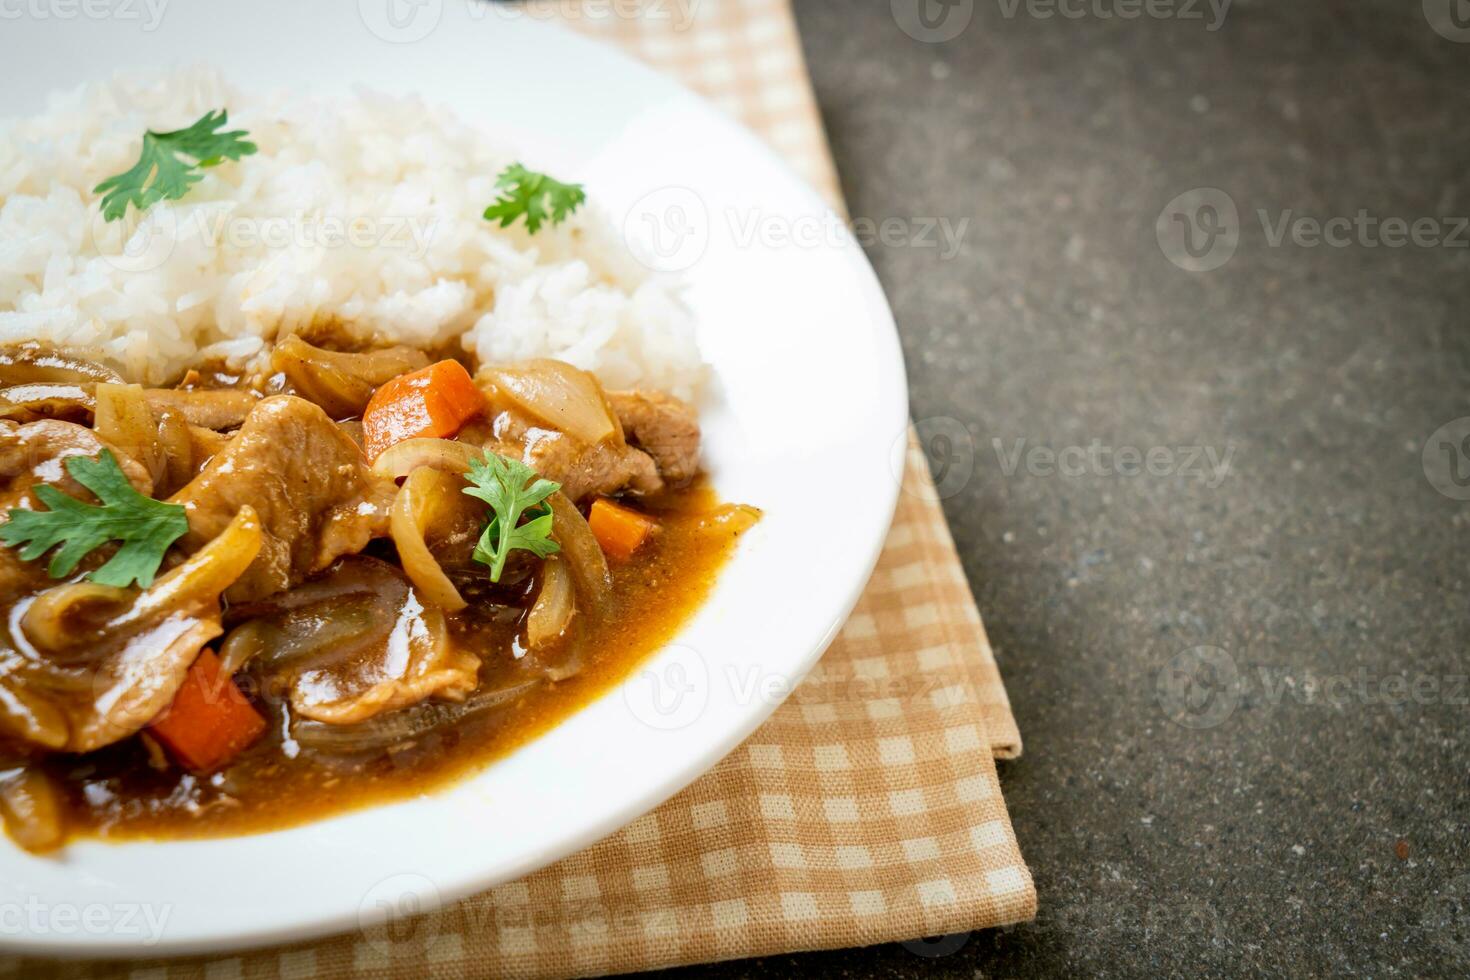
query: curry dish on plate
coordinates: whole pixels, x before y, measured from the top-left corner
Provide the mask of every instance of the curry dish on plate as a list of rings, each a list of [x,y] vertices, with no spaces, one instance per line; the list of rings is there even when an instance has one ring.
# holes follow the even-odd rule
[[[221,835],[279,828],[440,785],[540,733],[622,678],[679,630],[758,511],[720,502],[704,478],[696,408],[707,369],[679,282],[640,259],[583,184],[528,167],[478,128],[416,98],[365,93],[339,99],[246,93],[208,69],[84,85],[30,119],[0,121],[0,239],[7,243],[0,290],[0,823],[19,847],[44,854],[78,835],[120,839]]]
[[[213,835],[275,828],[424,789],[508,750],[605,689],[673,632],[702,599],[739,536],[759,518],[753,507],[721,504],[700,476],[700,426],[688,403],[654,390],[607,390],[589,373],[548,358],[493,365],[407,346],[363,347],[331,329],[282,338],[251,374],[201,362],[167,388],[131,384],[83,352],[27,342],[0,350],[0,808],[10,838],[29,851],[48,852],[78,833],[114,838]]]

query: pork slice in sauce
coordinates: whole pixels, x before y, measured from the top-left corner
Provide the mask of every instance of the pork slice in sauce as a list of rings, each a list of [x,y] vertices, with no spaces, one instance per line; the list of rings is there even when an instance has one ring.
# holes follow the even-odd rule
[[[237,434],[213,456],[200,474],[170,499],[185,506],[191,531],[179,542],[184,549],[196,548],[219,532],[243,505],[249,504],[259,513],[265,537],[258,558],[226,595],[231,602],[250,601],[286,589],[345,554],[357,553],[372,539],[388,533],[388,511],[396,490],[393,482],[374,476],[366,465],[358,445],[317,406],[296,396],[275,396],[256,402]]]
[[[699,472],[701,431],[693,407],[679,399],[663,393],[632,390],[606,392],[607,400],[624,432],[626,440],[652,457],[661,479],[674,486],[687,485]]]
[[[590,446],[565,433],[543,427],[517,411],[507,410],[497,414],[492,423],[492,440],[484,447],[505,456],[520,459],[542,476],[561,484],[563,494],[575,501],[594,494],[609,495],[626,490],[638,493],[654,493],[663,486],[653,459],[647,454],[628,445],[615,436]]]

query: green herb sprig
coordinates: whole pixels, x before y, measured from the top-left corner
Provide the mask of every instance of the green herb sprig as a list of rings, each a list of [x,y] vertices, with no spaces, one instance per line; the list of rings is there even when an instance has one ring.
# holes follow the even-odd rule
[[[578,208],[585,200],[583,185],[563,183],[545,174],[532,171],[515,162],[498,175],[496,185],[502,192],[499,198],[485,210],[483,217],[492,222],[498,220],[503,229],[524,215],[527,232],[534,235],[548,218],[553,225],[558,224]]]
[[[510,552],[520,548],[543,558],[560,550],[558,544],[551,537],[553,516],[546,498],[560,489],[560,484],[538,477],[533,469],[521,462],[487,451],[481,459],[472,461],[465,477],[472,485],[462,492],[490,504],[492,515],[473,552],[473,560],[489,566],[491,581],[498,583]]]
[[[223,109],[206,113],[188,128],[159,134],[150,130],[145,133],[140,158],[131,169],[102,181],[93,191],[104,195],[101,206],[105,220],[112,221],[123,218],[130,203],[141,212],[161,200],[181,199],[192,185],[203,179],[202,170],[226,159],[235,160],[257,152],[257,146],[243,138],[249,134],[243,130],[218,132],[228,121],[228,112]]]
[[[122,542],[122,547],[105,563],[87,575],[94,583],[123,588],[135,582],[144,589],[151,585],[169,546],[188,531],[185,507],[148,498],[134,489],[109,450],[103,450],[97,458],[75,455],[64,460],[68,474],[102,501],[101,505],[87,504],[48,485],[34,486],[35,496],[50,509],[46,511],[10,509],[8,522],[0,527],[0,541],[12,547],[24,545],[19,556],[27,561],[36,559],[58,544],[47,571],[52,578],[68,577],[86,555],[110,541]]]

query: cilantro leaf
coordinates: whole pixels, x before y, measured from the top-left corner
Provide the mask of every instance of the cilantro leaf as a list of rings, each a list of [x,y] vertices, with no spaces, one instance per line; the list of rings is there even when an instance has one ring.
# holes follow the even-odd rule
[[[246,131],[217,132],[228,120],[226,109],[207,113],[187,128],[165,133],[146,131],[139,161],[129,170],[98,183],[93,192],[103,194],[102,212],[107,222],[124,218],[129,202],[141,212],[162,199],[177,200],[186,194],[190,186],[203,178],[202,169],[216,165],[224,159],[236,160],[257,152],[256,145],[244,139]],[[190,163],[180,157],[192,158],[195,162]]]
[[[492,508],[492,516],[474,550],[473,559],[490,567],[490,580],[498,583],[510,552],[520,548],[543,558],[560,550],[558,544],[551,538],[553,515],[545,499],[560,489],[560,484],[538,477],[533,469],[521,462],[487,451],[481,459],[472,461],[465,477],[472,485],[462,492],[486,502]],[[519,523],[523,516],[529,518],[525,524]]]
[[[513,163],[498,175],[496,186],[502,190],[500,197],[484,211],[483,217],[493,222],[498,219],[502,228],[510,226],[518,217],[524,216],[528,233],[534,234],[549,217],[553,225],[561,222],[585,201],[583,185],[562,183],[545,174],[530,171],[519,163]]]
[[[100,584],[125,588],[135,580],[141,588],[151,585],[168,547],[189,530],[184,507],[147,498],[132,487],[110,451],[104,449],[98,457],[72,456],[64,460],[68,474],[102,500],[101,506],[85,503],[51,486],[37,485],[33,491],[49,511],[10,509],[8,522],[0,527],[0,541],[13,547],[25,544],[19,556],[26,561],[37,559],[54,546],[60,545],[52,556],[47,572],[53,579],[69,576],[85,555],[110,541],[122,542],[120,550],[87,577]]]

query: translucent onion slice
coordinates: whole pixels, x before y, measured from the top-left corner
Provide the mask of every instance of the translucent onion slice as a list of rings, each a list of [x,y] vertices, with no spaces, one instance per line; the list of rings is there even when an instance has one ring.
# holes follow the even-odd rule
[[[412,438],[397,443],[382,452],[374,461],[373,470],[377,475],[394,478],[403,477],[422,467],[426,467],[451,473],[463,473],[468,470],[471,462],[482,455],[482,451],[466,444],[450,440],[430,438]]]
[[[110,369],[102,365],[36,342],[27,342],[0,347],[0,383],[11,385],[39,383],[96,383],[121,382],[122,378]]]
[[[430,551],[425,536],[430,527],[444,528],[457,524],[473,501],[462,493],[464,482],[458,477],[437,469],[420,467],[409,473],[390,510],[390,531],[404,571],[425,599],[449,613],[463,609],[467,604]]]
[[[80,623],[98,620],[123,607],[135,595],[131,590],[83,581],[53,587],[40,594],[25,608],[21,621],[27,640],[43,650],[62,651],[75,637]]]
[[[0,418],[24,421],[37,417],[85,420],[92,415],[95,405],[89,386],[57,383],[31,383],[0,388]]]
[[[527,636],[530,647],[534,650],[542,648],[559,638],[565,630],[575,610],[574,592],[571,577],[562,558],[554,553],[545,559],[542,569],[542,578],[539,592],[527,619]]]
[[[279,341],[271,353],[272,370],[282,372],[301,395],[316,403],[335,419],[361,414],[377,387],[398,376],[428,366],[429,358],[423,352],[411,347],[395,347],[359,353],[343,353],[315,347],[294,334]]]
[[[553,513],[553,536],[560,546],[578,590],[584,600],[591,604],[591,610],[600,611],[611,589],[612,580],[605,556],[585,519],[575,505],[559,491],[547,498]]]
[[[536,359],[509,365],[487,367],[480,372],[477,379],[493,384],[498,393],[534,417],[588,445],[596,444],[619,431],[598,382],[589,374],[563,362],[546,359]]]
[[[511,704],[541,684],[539,679],[514,684],[503,688],[476,692],[461,703],[427,702],[379,715],[367,721],[351,725],[337,725],[311,720],[296,720],[291,727],[291,735],[303,748],[334,755],[346,755],[381,752],[443,728],[459,724],[469,719]]]
[[[0,775],[0,819],[11,837],[19,846],[32,853],[45,853],[59,847],[65,838],[64,810],[59,789],[46,774],[35,769],[23,768],[17,772]]]
[[[166,452],[159,439],[159,428],[142,386],[111,383],[101,383],[95,387],[96,412],[94,430],[107,443],[130,456],[144,467],[158,485],[167,468]]]

